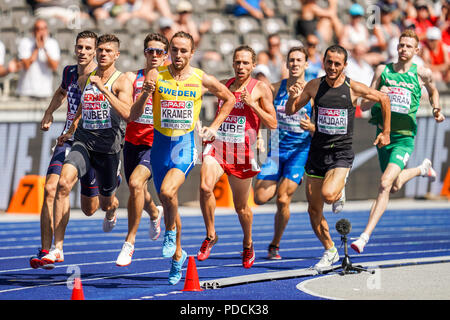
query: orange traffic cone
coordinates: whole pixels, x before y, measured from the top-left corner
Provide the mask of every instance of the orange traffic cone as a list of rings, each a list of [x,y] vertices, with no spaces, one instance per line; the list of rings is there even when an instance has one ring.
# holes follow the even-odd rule
[[[204,290],[200,288],[200,285],[197,271],[195,263],[195,258],[191,255],[189,258],[184,288],[182,291],[202,291]]]
[[[74,283],[74,285],[72,293],[71,300],[85,300],[82,286],[81,279],[79,278],[75,278]]]

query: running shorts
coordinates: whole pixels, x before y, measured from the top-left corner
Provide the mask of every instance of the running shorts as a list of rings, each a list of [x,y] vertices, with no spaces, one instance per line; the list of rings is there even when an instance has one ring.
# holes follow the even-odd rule
[[[99,189],[99,194],[106,197],[112,196],[115,192],[118,186],[118,177],[120,170],[120,153],[110,154],[96,152],[88,150],[86,146],[81,141],[75,141],[69,153],[66,158],[64,163],[69,163],[76,167],[80,178],[86,175],[89,170],[94,169]]]
[[[151,151],[151,167],[156,191],[160,193],[162,183],[168,171],[174,168],[176,168],[183,172],[186,178],[194,166],[197,159],[197,152],[194,139],[194,130],[184,135],[171,137],[162,134],[156,130],[154,130],[154,139]]]
[[[66,157],[70,151],[72,146],[72,141],[67,141],[61,146],[56,145],[54,149],[52,157],[47,171],[47,175],[52,174],[60,175],[62,170],[63,165]],[[85,175],[81,177],[80,182],[81,189],[80,193],[87,197],[93,197],[98,196],[99,192],[97,183],[95,177],[95,173],[91,168]]]
[[[319,178],[324,178],[327,171],[337,168],[351,168],[353,163],[354,157],[354,153],[352,149],[342,150],[336,150],[330,149],[325,150],[323,149],[313,150],[311,147],[305,167],[305,172],[307,176]]]

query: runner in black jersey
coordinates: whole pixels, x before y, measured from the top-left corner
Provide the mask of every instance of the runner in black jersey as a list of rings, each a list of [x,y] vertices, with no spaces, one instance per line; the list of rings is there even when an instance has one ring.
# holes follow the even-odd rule
[[[360,97],[380,103],[384,122],[384,129],[376,138],[374,145],[381,147],[389,144],[390,124],[390,103],[387,95],[358,82],[352,80],[343,73],[347,60],[347,51],[339,45],[333,45],[326,50],[324,57],[324,65],[326,76],[311,80],[303,88],[298,84],[291,88],[290,97],[286,106],[286,114],[293,114],[313,99],[316,130],[312,139],[310,150],[305,168],[307,177],[306,184],[306,195],[309,203],[308,210],[312,227],[325,249],[323,257],[314,267],[320,272],[339,260],[339,256],[330,235],[328,224],[323,214],[323,203],[332,204],[340,200],[343,193],[347,177],[352,165],[354,157],[352,146],[353,128],[356,100]]]

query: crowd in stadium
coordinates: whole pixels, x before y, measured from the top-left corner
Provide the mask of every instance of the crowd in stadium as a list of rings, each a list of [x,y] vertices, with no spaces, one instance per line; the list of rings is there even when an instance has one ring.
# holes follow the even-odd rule
[[[286,77],[285,56],[288,46],[300,42],[308,49],[309,65],[306,76],[307,81],[322,74],[322,50],[332,43],[338,43],[348,50],[350,56],[347,68],[353,79],[370,85],[374,68],[381,63],[396,61],[398,37],[404,29],[413,28],[421,39],[420,54],[415,58],[418,65],[425,65],[433,71],[434,78],[440,89],[446,89],[450,79],[449,47],[450,43],[450,1],[446,0],[383,0],[372,4],[352,2],[298,0],[297,9],[281,16],[281,7],[296,0],[249,0],[225,1],[117,0],[108,1],[102,0],[27,0],[26,4],[36,21],[29,23],[32,31],[16,41],[17,45],[14,56],[5,54],[8,50],[0,36],[0,77],[15,73],[19,81],[11,95],[16,97],[25,96],[41,99],[48,99],[54,93],[57,71],[62,70],[61,51],[67,48],[55,38],[49,29],[47,21],[56,18],[67,26],[77,19],[84,21],[90,20],[98,24],[111,19],[115,20],[115,28],[123,26],[132,19],[138,19],[155,28],[169,39],[176,32],[181,30],[192,34],[197,48],[197,62],[210,62],[214,70],[221,69],[213,66],[223,63],[229,64],[223,53],[202,42],[211,41],[206,35],[211,33],[212,21],[198,19],[201,8],[195,7],[201,5],[210,6],[222,4],[222,17],[251,17],[259,22],[276,17],[291,21],[287,38],[276,33],[265,35],[266,42],[259,48],[254,48],[258,55],[254,76],[272,83]],[[83,30],[84,22],[79,26]]]

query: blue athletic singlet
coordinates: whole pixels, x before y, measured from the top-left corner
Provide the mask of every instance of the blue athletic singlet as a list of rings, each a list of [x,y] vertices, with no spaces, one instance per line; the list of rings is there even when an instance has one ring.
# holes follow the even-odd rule
[[[263,165],[260,173],[257,178],[263,180],[271,180],[278,181],[282,176],[287,178],[300,184],[304,171],[304,166],[306,162],[309,150],[311,140],[311,136],[309,132],[304,130],[300,127],[300,121],[306,114],[311,118],[312,109],[310,103],[291,116],[286,115],[285,108],[289,96],[287,89],[287,79],[283,79],[274,101],[274,106],[276,110],[278,124],[277,129],[272,131],[269,147],[268,157],[266,161]]]

